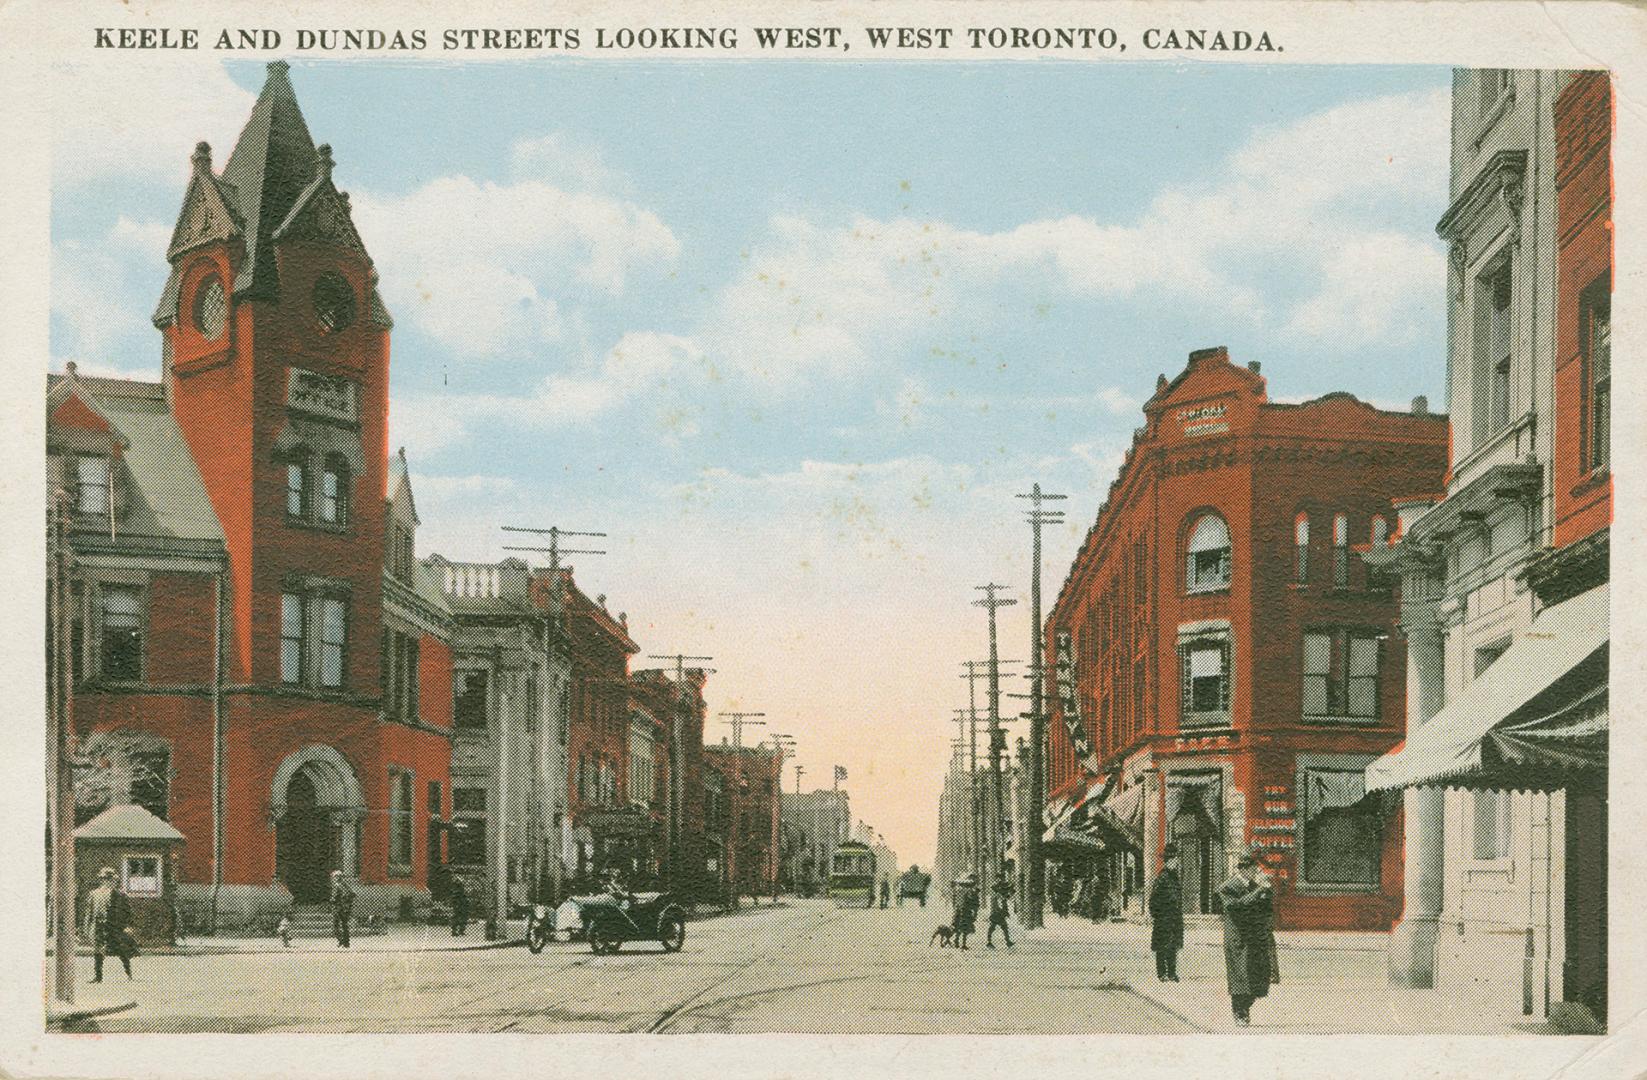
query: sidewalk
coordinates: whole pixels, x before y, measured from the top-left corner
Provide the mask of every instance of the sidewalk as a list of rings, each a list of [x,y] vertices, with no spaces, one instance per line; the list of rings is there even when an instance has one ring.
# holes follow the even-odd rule
[[[445,925],[392,924],[379,934],[352,936],[349,950],[342,949],[331,937],[293,939],[290,946],[284,946],[278,937],[201,936],[187,938],[176,945],[144,947],[144,954],[175,956],[296,953],[393,952],[425,952],[462,951],[516,947],[524,944],[525,920],[511,920],[502,940],[486,941],[483,922],[472,923],[465,936],[453,936]],[[91,956],[90,944],[79,942],[75,953],[80,956]],[[46,955],[53,953],[54,941],[48,937]]]
[[[1114,955],[1115,974],[1135,992],[1205,1032],[1232,1033],[1548,1034],[1555,1030],[1541,1020],[1520,1015],[1519,1002],[1479,995],[1391,987],[1387,975],[1387,933],[1279,931],[1276,936],[1281,981],[1252,1007],[1252,1024],[1245,1029],[1234,1022],[1225,978],[1221,928],[1216,923],[1191,921],[1178,965],[1181,983],[1162,983],[1155,978],[1147,923],[1093,923],[1084,919],[1052,917],[1043,929],[1024,932],[1024,942],[1089,943]]]

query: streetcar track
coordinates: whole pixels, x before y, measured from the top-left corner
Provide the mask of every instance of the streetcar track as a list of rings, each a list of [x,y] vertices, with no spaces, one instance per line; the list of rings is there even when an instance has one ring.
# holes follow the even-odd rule
[[[771,959],[774,950],[769,947],[758,953],[723,977],[712,982],[662,1014],[644,1030],[648,1033],[662,1033],[677,1017],[695,1010],[705,996],[725,985],[762,961]],[[840,917],[838,911],[829,910],[823,913],[814,913],[809,930],[815,930],[829,921]]]

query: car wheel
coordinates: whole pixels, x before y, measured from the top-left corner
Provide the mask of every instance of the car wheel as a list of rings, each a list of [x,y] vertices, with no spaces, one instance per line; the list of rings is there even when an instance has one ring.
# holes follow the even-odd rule
[[[609,955],[617,952],[621,944],[621,940],[603,928],[591,927],[588,932],[588,939],[592,952],[598,955]]]
[[[684,919],[677,915],[671,915],[664,918],[659,927],[659,939],[665,950],[669,952],[678,952],[683,947],[686,929]]]

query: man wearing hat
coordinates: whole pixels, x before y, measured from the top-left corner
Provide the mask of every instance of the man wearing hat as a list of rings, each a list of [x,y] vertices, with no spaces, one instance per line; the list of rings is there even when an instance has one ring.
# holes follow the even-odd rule
[[[341,870],[332,870],[331,875],[331,886],[330,901],[333,917],[333,927],[337,942],[340,947],[350,947],[350,924],[354,894],[345,880]]]
[[[99,871],[100,884],[89,893],[84,929],[93,942],[94,974],[93,982],[101,982],[105,955],[110,954],[118,956],[129,979],[132,978],[131,958],[133,939],[130,925],[132,918],[130,903],[118,886],[116,871],[106,866]]]
[[[1182,885],[1178,870],[1179,851],[1176,843],[1169,842],[1164,846],[1162,870],[1156,878],[1149,895],[1148,906],[1152,924],[1151,935],[1151,948],[1155,955],[1157,975],[1160,981],[1179,982],[1176,967],[1177,956],[1183,944],[1184,930]]]
[[[1223,930],[1227,980],[1236,1022],[1242,1026],[1250,1024],[1250,1008],[1255,1000],[1267,994],[1273,968],[1273,892],[1269,878],[1259,870],[1257,857],[1249,849],[1238,856],[1235,873],[1219,887],[1218,893],[1223,905]]]

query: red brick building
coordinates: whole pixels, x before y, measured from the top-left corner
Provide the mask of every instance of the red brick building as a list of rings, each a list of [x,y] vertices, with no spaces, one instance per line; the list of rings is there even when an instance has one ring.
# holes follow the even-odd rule
[[[728,897],[768,895],[775,889],[779,865],[780,808],[779,787],[782,757],[770,747],[734,747],[724,742],[703,747],[705,768],[717,778],[714,821],[709,830],[723,846],[724,854],[720,882]]]
[[[627,632],[626,620],[607,611],[604,596],[592,600],[577,587],[569,570],[558,574],[571,657],[568,723],[568,801],[576,850],[575,874],[586,875],[617,867],[631,874],[656,872],[657,826],[647,811],[631,806],[628,775],[630,758],[629,657],[639,650]],[[552,572],[545,572],[541,580],[550,581]]]
[[[716,896],[724,859],[724,824],[721,806],[710,799],[705,767],[703,737],[707,707],[704,695],[707,674],[703,669],[686,668],[683,672],[685,691],[666,672],[653,669],[634,672],[630,682],[631,710],[658,720],[661,744],[653,750],[663,814],[659,863],[660,874],[672,888],[704,902]]]
[[[180,865],[184,905],[210,904],[214,924],[251,920],[292,903],[323,900],[331,869],[359,876],[362,912],[427,897],[430,820],[447,814],[451,714],[449,614],[412,554],[415,520],[402,468],[391,492],[386,437],[390,319],[375,290],[375,270],[332,176],[331,149],[312,140],[281,62],[276,62],[221,175],[202,142],[167,254],[172,269],[153,319],[163,338],[161,382],[60,378],[51,382],[49,451],[55,474],[76,504],[74,541],[84,574],[77,727],[86,744],[115,759],[148,754],[167,790],[143,792],[187,837]]]
[[[1169,838],[1182,850],[1187,911],[1209,913],[1236,850],[1254,846],[1277,883],[1280,927],[1387,929],[1398,913],[1402,896],[1400,823],[1379,818],[1375,804],[1362,801],[1362,769],[1404,735],[1405,675],[1394,591],[1351,554],[1355,548],[1386,543],[1395,530],[1394,499],[1441,489],[1447,459],[1447,421],[1416,402],[1413,414],[1387,413],[1340,392],[1297,405],[1270,402],[1257,364],[1234,366],[1223,348],[1196,351],[1176,379],[1160,378],[1129,452],[1066,578],[1046,626],[1049,670],[1058,672],[1050,726],[1048,852],[1068,871],[1090,876],[1113,909],[1137,904]]]

